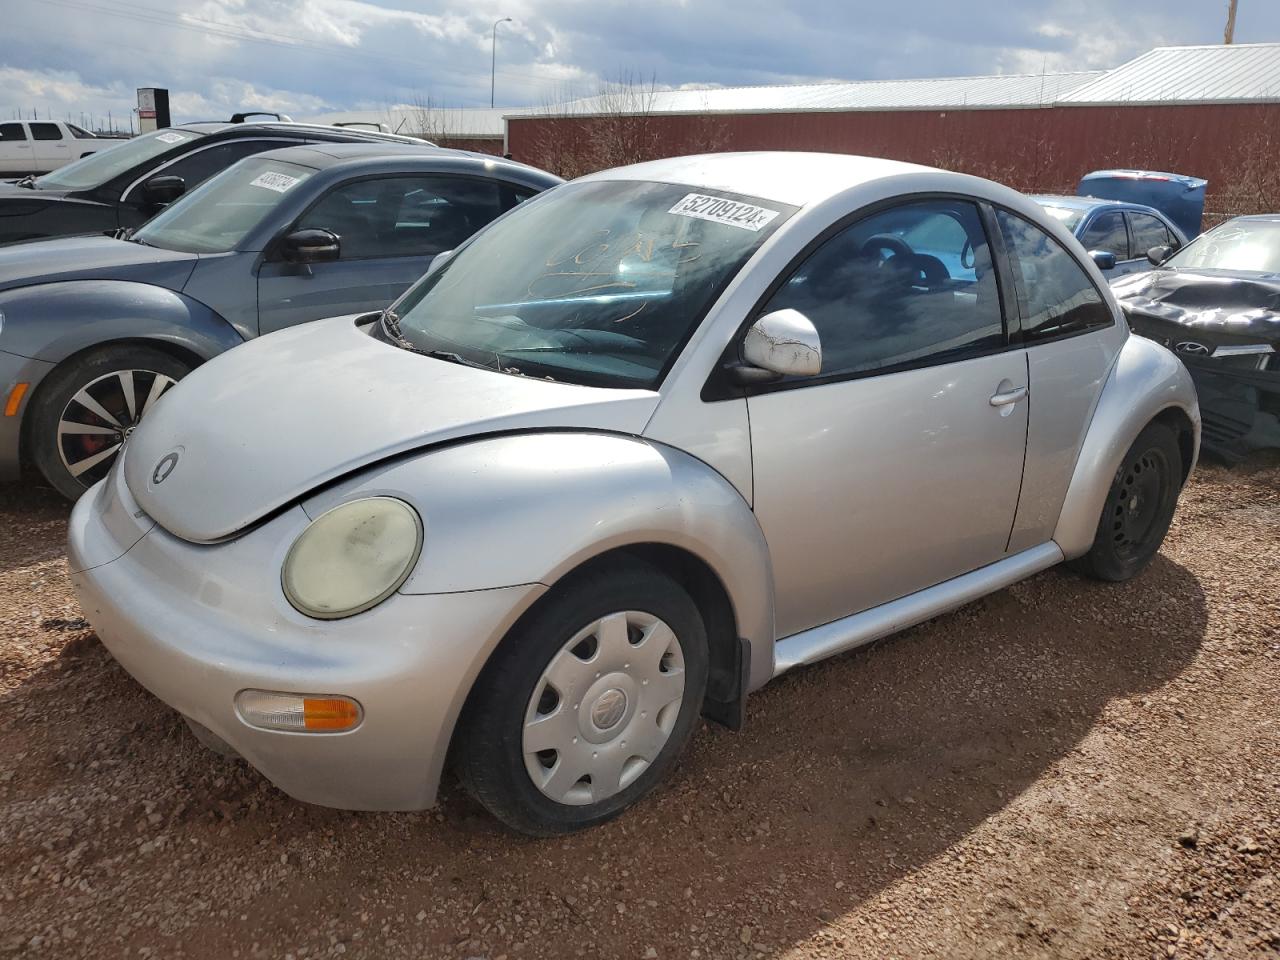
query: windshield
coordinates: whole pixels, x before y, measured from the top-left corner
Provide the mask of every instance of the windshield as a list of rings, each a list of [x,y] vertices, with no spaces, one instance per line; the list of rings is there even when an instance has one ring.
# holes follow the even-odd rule
[[[796,208],[771,201],[665,183],[604,181],[561,186],[519,207],[479,235],[439,269],[410,290],[395,307],[404,344],[425,352],[440,351],[505,372],[600,386],[654,388],[714,300],[750,256]]]
[[[293,188],[315,172],[312,168],[262,157],[252,157],[239,162],[216,175],[170,205],[134,233],[132,239],[154,246],[177,251],[196,253],[224,253],[235,249],[245,236],[271,212]]]
[[[1057,205],[1040,201],[1042,208],[1052,217],[1059,222],[1069,231],[1073,231],[1082,218],[1084,211],[1078,208]]]
[[[1162,265],[1175,268],[1236,270],[1273,273],[1280,272],[1280,222],[1263,220],[1234,220],[1225,223],[1199,237],[1172,257]]]
[[[178,145],[204,135],[191,130],[179,129],[165,129],[119,142],[63,166],[35,180],[37,188],[80,190],[99,186],[140,164],[178,146]]]

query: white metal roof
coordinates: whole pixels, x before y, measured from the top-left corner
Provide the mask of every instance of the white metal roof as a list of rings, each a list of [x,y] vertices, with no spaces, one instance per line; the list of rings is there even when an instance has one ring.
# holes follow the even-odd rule
[[[1103,75],[1100,71],[1062,73],[900,80],[886,80],[708,88],[646,92],[639,90],[621,91],[575,100],[547,108],[535,108],[523,111],[505,111],[504,115],[577,116],[622,113],[696,114],[819,111],[853,111],[1031,107],[1052,105],[1063,93]]]
[[[1154,49],[1084,85],[1078,86],[1060,96],[1060,104],[1070,105],[1250,102],[1274,102],[1280,99],[1280,43],[1164,47]]]
[[[402,103],[379,110],[347,111],[327,114],[307,119],[311,123],[332,124],[336,122],[383,123],[394,133],[425,136],[430,139],[455,137],[470,138],[502,138],[505,132],[503,117],[523,112],[511,109],[419,107]]]

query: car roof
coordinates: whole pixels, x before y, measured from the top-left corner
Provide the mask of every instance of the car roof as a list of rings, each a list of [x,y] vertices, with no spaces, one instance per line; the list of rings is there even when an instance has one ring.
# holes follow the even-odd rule
[[[388,167],[398,164],[444,171],[472,170],[490,174],[502,172],[518,180],[533,183],[544,189],[561,182],[560,178],[534,167],[491,155],[434,146],[421,142],[414,144],[386,143],[358,143],[327,142],[278,148],[255,155],[299,164],[319,170],[329,169],[348,164],[365,165],[379,160],[388,161]]]
[[[233,123],[228,121],[199,121],[176,125],[178,129],[191,130],[208,135],[238,131],[250,134],[267,132],[277,134],[290,134],[300,137],[319,137],[340,142],[362,142],[397,143],[415,145],[430,145],[428,141],[400,135],[367,130],[338,127],[320,124],[308,124],[282,121],[244,122]]]
[[[1156,215],[1163,221],[1170,222],[1167,216],[1154,207],[1130,201],[1120,201],[1087,196],[1037,194],[1030,197],[1038,203],[1087,212],[1103,209],[1112,210],[1127,210]]]
[[[731,192],[802,206],[822,200],[861,183],[904,174],[938,171],[933,168],[892,160],[843,154],[765,151],[698,155],[657,160],[599,172],[583,177],[581,181],[632,180],[666,182]]]
[[[1244,215],[1233,218],[1231,220],[1241,220],[1271,222],[1280,222],[1280,213],[1268,213],[1264,214]]]

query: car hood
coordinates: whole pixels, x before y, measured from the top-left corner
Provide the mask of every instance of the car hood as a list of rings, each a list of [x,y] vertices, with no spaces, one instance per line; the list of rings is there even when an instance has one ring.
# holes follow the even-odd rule
[[[223,540],[329,481],[392,456],[437,443],[492,433],[536,429],[585,429],[640,434],[657,404],[657,392],[577,386],[472,368],[415,354],[374,338],[350,316],[303,325],[251,341],[198,368],[164,396],[130,438],[123,458],[126,483],[139,505],[168,532],[194,542]]]
[[[1156,270],[1120,279],[1111,284],[1114,294],[1126,310],[1194,328],[1238,335],[1260,335],[1267,339],[1280,338],[1280,274],[1234,273],[1222,271]]]
[[[177,252],[97,235],[29,241],[0,247],[0,291],[18,287],[72,280],[91,279],[133,280],[180,291],[200,257],[195,254]]]

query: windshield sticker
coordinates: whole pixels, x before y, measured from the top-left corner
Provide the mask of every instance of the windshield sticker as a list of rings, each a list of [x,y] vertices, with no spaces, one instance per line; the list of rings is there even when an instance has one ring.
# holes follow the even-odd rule
[[[779,215],[779,211],[717,197],[690,192],[667,211],[672,214],[696,218],[737,227],[755,232],[766,226]]]
[[[157,135],[156,140],[164,143],[171,144],[181,142],[189,138],[178,133],[172,132],[168,132]]]
[[[299,182],[301,178],[289,176],[278,172],[266,172],[261,174],[252,181],[249,185],[265,188],[283,194]]]

